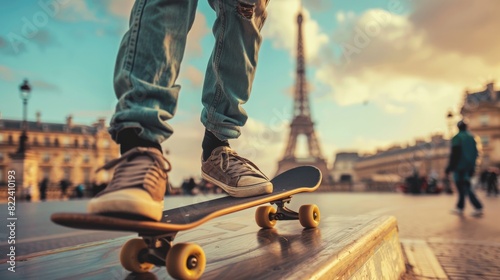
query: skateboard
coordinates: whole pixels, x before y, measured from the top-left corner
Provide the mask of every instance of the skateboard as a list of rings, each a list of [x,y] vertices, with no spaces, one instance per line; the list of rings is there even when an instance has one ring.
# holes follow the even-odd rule
[[[318,188],[322,179],[322,174],[318,169],[312,166],[302,166],[287,171],[272,179],[273,187],[273,193],[253,197],[237,198],[227,196],[212,200],[164,211],[162,220],[158,222],[154,221],[135,220],[125,216],[119,217],[101,214],[71,213],[53,213],[51,219],[54,223],[72,228],[96,230],[117,231],[129,231],[138,233],[139,237],[128,241],[123,246],[120,253],[120,261],[123,267],[131,272],[142,273],[147,272],[155,266],[166,266],[168,272],[172,277],[180,279],[198,279],[204,272],[206,261],[205,254],[199,245],[191,243],[179,243],[174,245],[173,241],[178,232],[191,229],[217,217],[268,203],[272,205],[257,207],[255,214],[255,220],[258,226],[265,229],[273,228],[278,220],[298,220],[304,228],[314,228],[318,226],[320,221],[320,211],[316,205],[302,205],[297,213],[285,206],[291,201],[293,195],[304,192],[313,192]]]

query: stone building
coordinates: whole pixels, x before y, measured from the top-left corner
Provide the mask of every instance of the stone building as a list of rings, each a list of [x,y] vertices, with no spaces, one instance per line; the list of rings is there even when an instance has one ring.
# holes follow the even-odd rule
[[[357,152],[339,152],[335,155],[335,159],[331,171],[331,176],[332,182],[338,183],[341,182],[353,182],[357,180],[354,170],[355,163],[359,160],[360,156]]]
[[[450,150],[449,144],[449,140],[445,140],[442,135],[435,135],[431,137],[430,141],[416,140],[414,144],[404,147],[398,146],[394,146],[386,150],[379,150],[376,154],[362,157],[357,161],[354,167],[358,180],[369,184],[382,185],[389,190],[393,190],[396,185],[404,182],[406,178],[417,172],[419,176],[435,176],[441,178],[448,163],[448,158]]]
[[[475,92],[472,93],[467,91],[465,93],[463,106],[461,108],[460,112],[465,120],[468,121],[469,129],[473,134],[479,138],[482,145],[482,159],[480,165],[480,169],[482,170],[491,166],[500,167],[500,91],[496,91],[494,88],[494,83],[489,83],[483,91]]]
[[[67,118],[65,123],[49,123],[40,121],[40,114],[37,114],[37,121],[27,121],[27,134],[28,138],[27,142],[28,150],[37,163],[36,177],[39,183],[44,177],[49,179],[49,188],[58,188],[61,180],[66,179],[71,182],[70,189],[78,184],[84,183],[89,189],[92,183],[107,183],[111,178],[111,174],[105,170],[95,174],[96,169],[110,160],[119,156],[119,146],[114,143],[107,131],[104,119],[100,119],[95,124],[89,125],[74,124],[71,115]],[[23,125],[22,120],[0,119],[0,188],[5,188],[7,184],[7,172],[13,168],[13,155],[18,148]]]

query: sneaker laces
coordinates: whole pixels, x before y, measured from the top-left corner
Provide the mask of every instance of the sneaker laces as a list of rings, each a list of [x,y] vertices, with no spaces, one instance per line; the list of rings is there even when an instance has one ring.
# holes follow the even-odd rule
[[[220,153],[219,157],[212,159],[216,165],[220,165],[221,169],[229,176],[233,178],[246,175],[259,177],[259,176],[269,180],[269,179],[254,163],[247,159],[240,156],[234,151],[228,148]],[[256,173],[257,170],[260,173]]]

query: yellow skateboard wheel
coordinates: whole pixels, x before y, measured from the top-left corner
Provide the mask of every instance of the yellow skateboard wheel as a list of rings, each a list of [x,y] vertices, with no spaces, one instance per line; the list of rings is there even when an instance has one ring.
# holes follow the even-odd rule
[[[141,250],[147,249],[147,245],[144,240],[139,238],[135,238],[128,241],[123,245],[120,254],[120,261],[123,267],[127,270],[133,272],[139,273],[143,273],[147,272],[155,266],[153,264],[146,262],[139,262],[139,254]]]
[[[320,213],[319,209],[317,205],[312,204],[310,205],[302,205],[299,209],[299,220],[301,225],[305,228],[314,228],[318,227],[320,220]]]
[[[169,251],[167,255],[166,262],[166,267],[169,274],[173,277],[177,279],[199,279],[203,273],[205,269],[206,263],[206,258],[203,249],[199,245],[191,243],[178,243],[173,246]]]
[[[265,229],[269,229],[273,228],[276,224],[277,220],[271,220],[270,215],[276,213],[276,209],[274,207],[267,205],[269,206],[264,206],[258,207],[255,213],[255,219],[258,226]]]

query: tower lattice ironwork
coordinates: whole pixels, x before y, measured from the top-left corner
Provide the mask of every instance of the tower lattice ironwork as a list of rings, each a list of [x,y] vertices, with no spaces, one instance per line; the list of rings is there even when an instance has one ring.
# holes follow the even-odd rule
[[[302,29],[303,17],[301,10],[297,17],[298,30],[297,53],[296,86],[295,84],[294,102],[293,119],[290,125],[290,132],[283,159],[278,162],[278,168],[277,175],[294,167],[304,165],[313,165],[320,169],[323,174],[323,183],[327,183],[328,174],[328,170],[326,162],[322,155],[318,139],[314,130],[314,124],[311,118],[311,111],[309,103],[308,91],[308,87],[306,79],[306,71],[303,34],[303,27]],[[308,156],[300,158],[296,156],[298,137],[303,135],[307,138]]]

